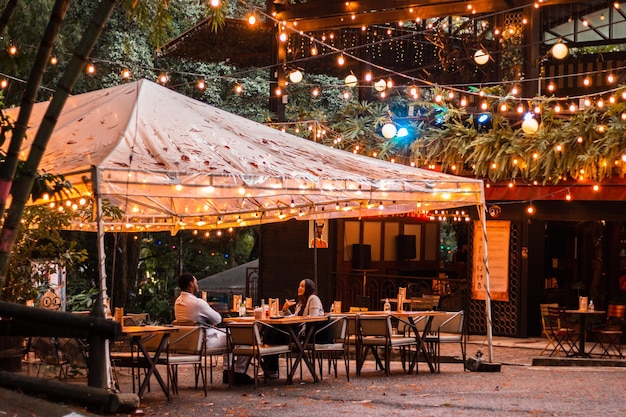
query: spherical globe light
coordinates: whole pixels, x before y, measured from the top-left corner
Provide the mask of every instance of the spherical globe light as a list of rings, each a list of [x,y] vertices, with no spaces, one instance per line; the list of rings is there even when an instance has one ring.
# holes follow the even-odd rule
[[[480,65],[484,65],[489,61],[490,57],[490,55],[485,50],[481,49],[477,51],[476,51],[474,55],[474,60],[476,64]]]
[[[297,70],[294,70],[289,73],[289,78],[292,83],[296,83],[296,84],[302,81],[303,77],[303,75],[301,71]]]
[[[568,54],[568,48],[566,44],[559,42],[555,44],[554,44],[551,49],[552,56],[556,59],[564,59]]]
[[[529,135],[535,134],[538,130],[539,126],[539,124],[537,120],[531,117],[529,117],[524,120],[522,124],[522,128],[523,132]]]
[[[385,90],[387,86],[387,82],[385,80],[381,79],[374,84],[374,86],[375,90],[381,92]]]
[[[351,74],[350,73],[347,77],[346,75],[345,82],[346,86],[350,87],[354,87],[357,85],[358,81],[357,77],[355,75]]]
[[[382,134],[386,139],[390,139],[394,137],[396,134],[397,130],[396,126],[390,123],[388,123],[382,126]]]

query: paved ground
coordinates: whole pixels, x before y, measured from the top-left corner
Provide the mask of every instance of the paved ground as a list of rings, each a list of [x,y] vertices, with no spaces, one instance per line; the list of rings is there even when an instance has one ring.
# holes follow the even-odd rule
[[[392,377],[387,377],[380,371],[375,370],[373,361],[367,363],[360,378],[354,377],[354,362],[351,363],[351,380],[347,382],[342,367],[338,378],[325,376],[324,381],[315,385],[305,370],[302,382],[298,380],[292,385],[285,385],[284,380],[273,380],[255,390],[252,386],[230,388],[221,383],[221,374],[217,372],[206,398],[200,390],[194,390],[190,372],[181,368],[181,391],[168,403],[154,384],[152,392],[146,394],[136,415],[195,417],[209,415],[247,417],[318,416],[440,416],[587,416],[591,415],[626,416],[626,402],[622,399],[626,388],[626,368],[614,367],[564,367],[530,366],[545,345],[544,339],[513,339],[495,338],[493,344],[493,361],[501,364],[501,372],[464,372],[461,363],[444,363],[440,374],[431,374],[425,365],[421,364],[418,375],[403,375],[399,361],[392,364]],[[484,339],[473,337],[468,345],[468,354],[472,357],[479,348],[487,355],[489,350]],[[458,345],[444,345],[443,354],[454,356],[460,353]],[[127,376],[121,375],[122,389],[129,389]]]
[[[116,417],[141,415],[177,417],[222,416],[250,417],[339,416],[377,417],[382,416],[588,416],[592,415],[615,416],[626,416],[626,403],[623,398],[626,391],[626,367],[618,367],[626,363],[596,362],[591,366],[532,366],[545,344],[545,339],[512,339],[495,337],[493,341],[493,362],[501,364],[500,372],[464,372],[461,363],[444,363],[440,374],[430,373],[424,363],[420,364],[418,375],[404,375],[399,362],[392,362],[392,376],[388,377],[376,370],[372,361],[367,362],[359,378],[354,375],[355,361],[351,361],[351,380],[347,381],[342,366],[338,378],[325,376],[321,383],[314,384],[307,372],[292,385],[285,385],[284,379],[272,380],[255,390],[253,386],[229,388],[221,382],[221,363],[216,372],[207,397],[193,387],[193,376],[188,367],[180,368],[180,391],[169,403],[155,383],[141,401],[140,408],[132,412],[118,413]],[[52,413],[54,405],[42,414],[26,413],[13,405],[16,401],[0,401],[0,415],[38,417],[87,415],[80,408],[68,408],[66,414]],[[489,351],[484,337],[472,336],[468,345],[468,355],[473,356],[479,348],[488,356]],[[118,370],[117,374],[123,392],[131,392],[130,375],[126,370]],[[443,346],[443,355],[455,356],[461,352],[457,344]],[[87,383],[76,379],[75,383]]]

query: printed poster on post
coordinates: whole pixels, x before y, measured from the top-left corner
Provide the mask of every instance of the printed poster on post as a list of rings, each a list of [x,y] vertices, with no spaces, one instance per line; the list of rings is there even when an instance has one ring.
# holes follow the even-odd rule
[[[510,239],[510,221],[498,220],[491,220],[486,222],[487,246],[487,261],[489,269],[490,293],[492,301],[509,301],[508,286],[509,247]],[[483,232],[480,221],[474,221],[474,232],[472,256],[472,280],[471,295],[472,299],[481,300],[486,300],[485,282],[486,278],[485,273],[485,265],[483,257],[484,253],[484,239]]]

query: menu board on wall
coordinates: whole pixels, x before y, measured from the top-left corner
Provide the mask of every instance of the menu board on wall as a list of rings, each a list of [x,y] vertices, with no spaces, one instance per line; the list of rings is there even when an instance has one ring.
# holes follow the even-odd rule
[[[510,221],[496,220],[486,221],[487,249],[487,262],[489,269],[489,283],[491,300],[496,301],[509,301],[508,288],[509,240],[510,238]],[[481,300],[486,300],[486,269],[484,259],[484,234],[480,221],[474,221],[474,225],[472,259],[472,288],[471,293],[472,299]]]

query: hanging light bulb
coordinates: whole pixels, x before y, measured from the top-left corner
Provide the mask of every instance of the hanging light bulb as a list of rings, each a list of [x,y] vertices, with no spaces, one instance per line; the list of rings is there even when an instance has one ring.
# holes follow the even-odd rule
[[[58,64],[58,60],[56,56],[52,55],[50,58],[49,63],[50,61],[50,65],[56,65]]]
[[[375,90],[379,92],[380,92],[384,91],[387,87],[387,84],[385,80],[383,79],[379,79],[374,85]]]
[[[529,135],[535,134],[538,131],[539,125],[536,119],[529,113],[527,113],[522,124],[522,128],[523,132]]]
[[[124,68],[121,73],[121,74],[122,79],[129,79],[131,77],[131,73],[129,69]]]
[[[551,53],[554,58],[559,60],[563,59],[567,57],[569,51],[567,45],[561,42],[557,42],[559,43],[554,44],[551,49]]]
[[[346,76],[345,81],[346,86],[351,87],[356,87],[358,83],[358,81],[357,77],[353,74],[350,74]]]
[[[386,123],[388,124],[383,125],[381,132],[383,136],[387,139],[391,139],[392,138],[396,135],[397,131],[397,129],[395,125],[391,123]]]
[[[86,67],[86,71],[88,75],[92,75],[95,74],[96,70],[96,68],[94,64],[93,63],[89,63]]]
[[[302,81],[303,77],[303,76],[302,72],[296,69],[294,70],[292,70],[289,74],[289,78],[291,82],[296,84]]]
[[[474,59],[475,63],[479,65],[483,65],[487,64],[490,58],[490,56],[488,52],[483,49],[479,49],[481,50],[476,51],[474,55]]]

